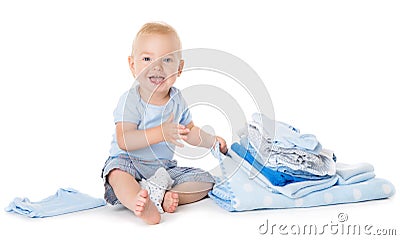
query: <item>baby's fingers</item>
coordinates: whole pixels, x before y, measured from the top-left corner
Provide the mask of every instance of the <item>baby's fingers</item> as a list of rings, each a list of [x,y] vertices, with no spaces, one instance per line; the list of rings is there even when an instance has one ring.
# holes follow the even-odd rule
[[[189,133],[190,131],[190,129],[186,128],[182,129],[178,129],[178,133],[181,135],[185,135]]]
[[[188,137],[185,135],[178,133],[173,135],[174,140],[187,140]]]
[[[224,155],[228,150],[226,145],[222,145],[220,146],[220,150]]]
[[[187,129],[186,126],[179,124],[177,124],[177,128],[180,129]]]
[[[185,140],[185,142],[188,138],[187,135],[181,135],[180,133],[179,138],[180,139]]]

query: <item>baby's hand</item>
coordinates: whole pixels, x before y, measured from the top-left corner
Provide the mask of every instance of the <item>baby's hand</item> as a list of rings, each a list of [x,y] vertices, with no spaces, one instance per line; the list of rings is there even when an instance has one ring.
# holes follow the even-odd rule
[[[226,142],[222,137],[216,136],[216,141],[218,141],[220,145],[220,152],[224,154],[228,153],[226,152],[228,151]]]
[[[185,146],[181,143],[176,140],[187,140],[187,136],[186,136],[190,131],[190,129],[189,129],[184,126],[173,122],[174,116],[172,113],[169,118],[166,121],[161,124],[161,128],[163,136],[164,141],[172,143],[179,147]]]

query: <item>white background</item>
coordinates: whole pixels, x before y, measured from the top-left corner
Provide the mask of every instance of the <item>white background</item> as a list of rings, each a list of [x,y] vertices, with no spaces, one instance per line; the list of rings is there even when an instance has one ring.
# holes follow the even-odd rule
[[[72,187],[96,197],[102,197],[103,190],[100,172],[107,155],[114,127],[112,113],[119,97],[133,82],[127,63],[132,41],[138,29],[147,21],[164,21],[175,27],[180,35],[184,49],[201,47],[222,50],[237,56],[249,64],[263,80],[273,101],[276,119],[290,123],[305,133],[314,133],[324,146],[334,150],[340,162],[368,162],[374,165],[377,176],[388,179],[399,189],[399,127],[400,117],[398,106],[400,100],[398,83],[400,79],[400,4],[396,1],[275,1],[259,3],[251,1],[134,1],[38,1],[1,1],[0,6],[0,101],[1,108],[0,137],[1,142],[0,207],[5,207],[15,197],[28,197],[33,201],[37,201],[55,193],[59,187]],[[137,239],[156,239],[156,237],[202,239],[209,237],[264,239],[272,236],[260,236],[256,229],[267,219],[276,222],[327,224],[341,212],[347,213],[354,222],[371,224],[400,229],[398,213],[399,199],[397,195],[388,200],[308,209],[270,210],[241,213],[229,213],[215,205],[210,199],[182,207],[174,214],[165,214],[160,225],[147,227],[127,210],[109,207],[46,219],[32,219],[0,211],[0,239],[70,239],[74,237],[86,237],[92,239],[120,238]],[[204,119],[203,108],[193,112],[195,123],[212,125],[217,133],[225,137],[230,144],[231,135],[215,117]],[[204,166],[216,160],[209,156],[195,164]],[[183,74],[176,86],[190,80]],[[286,239],[293,237],[275,235]]]

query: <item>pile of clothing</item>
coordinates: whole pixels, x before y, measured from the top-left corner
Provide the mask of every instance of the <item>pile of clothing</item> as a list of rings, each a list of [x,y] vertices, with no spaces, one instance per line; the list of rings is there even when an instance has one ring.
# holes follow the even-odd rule
[[[305,207],[361,201],[390,197],[394,192],[394,186],[389,182],[382,179],[376,179],[373,166],[367,163],[361,163],[352,165],[336,162],[336,157],[333,151],[323,148],[315,136],[311,134],[301,134],[299,130],[289,124],[274,121],[260,113],[255,113],[248,124],[238,132],[239,142],[233,143],[226,156],[219,153],[216,147],[213,154],[220,160],[220,170],[213,174],[217,182],[209,195],[217,204],[229,211],[240,211],[267,208],[278,208]],[[378,184],[377,191],[372,191]]]

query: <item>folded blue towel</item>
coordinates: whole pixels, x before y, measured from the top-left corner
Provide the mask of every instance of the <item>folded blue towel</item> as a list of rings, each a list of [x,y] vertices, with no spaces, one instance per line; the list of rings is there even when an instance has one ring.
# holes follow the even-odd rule
[[[242,158],[233,151],[230,151],[230,156],[228,156],[232,161],[237,163],[240,167],[242,171],[248,174],[248,178],[253,180],[262,187],[268,190],[273,193],[282,194],[290,198],[299,198],[311,193],[332,187],[338,182],[338,176],[329,176],[329,178],[322,179],[316,180],[310,180],[290,183],[283,186],[276,186],[270,183],[270,181],[262,174],[254,174],[254,167],[250,165],[249,161],[242,161]],[[225,158],[225,156],[219,159],[221,160]],[[254,175],[254,178],[251,177]],[[239,163],[244,162],[241,164]]]
[[[27,198],[15,198],[4,211],[17,213],[33,218],[38,218],[49,217],[73,212],[80,211],[103,206],[107,204],[104,199],[94,198],[86,194],[81,193],[74,189],[70,188],[60,188],[55,195],[49,197],[38,202],[32,202]]]
[[[280,193],[291,198],[297,198],[302,197],[310,193],[334,186],[335,185],[347,185],[366,181],[375,177],[373,166],[367,163],[362,163],[351,165],[343,163],[336,163],[337,167],[337,174],[333,176],[329,176],[318,179],[311,179],[307,176],[303,175],[295,175],[291,172],[284,171],[264,166],[254,158],[252,154],[242,145],[238,143],[233,143],[230,149],[242,159],[246,160],[246,164],[242,165],[241,168],[247,168],[244,166],[250,166],[253,168],[248,170],[249,176],[254,177],[258,181],[262,183],[260,184],[275,193]],[[233,154],[232,158],[235,158]]]
[[[367,163],[359,163],[351,165],[349,164],[341,163],[337,163],[336,166],[337,176],[338,174],[339,179],[338,183],[342,185],[351,184],[360,182],[368,180],[375,177],[374,168],[371,164]]]
[[[283,149],[283,151],[277,151],[276,146],[267,153],[268,159],[265,160],[253,146],[247,137],[242,137],[240,140],[240,144],[247,149],[254,159],[266,167],[276,171],[285,173],[295,177],[299,177],[311,180],[318,180],[330,178],[332,176],[336,174],[335,165],[335,155],[329,150],[324,149],[320,152],[327,153],[326,155],[321,155],[317,156],[306,152],[295,150]]]
[[[213,188],[208,194],[212,200],[225,210],[232,211],[244,211],[260,209],[294,208],[320,206],[336,204],[359,202],[387,198],[395,194],[395,189],[392,183],[384,179],[374,178],[362,182],[343,185],[336,185],[316,191],[310,193],[298,198],[291,198],[286,195],[274,192],[267,188],[259,181],[261,177],[249,178],[249,173],[253,167],[246,161],[241,161],[241,157],[237,155],[234,151],[228,150],[227,155],[220,158],[220,171],[216,171],[214,176],[217,181]],[[294,184],[288,184],[284,188],[295,186]],[[307,181],[309,183],[314,181]]]
[[[253,156],[247,150],[247,149],[238,143],[237,144],[236,142],[231,145],[231,149],[237,154],[245,160],[251,165],[259,172],[269,180],[272,185],[277,186],[284,186],[290,183],[305,181],[307,181],[310,179],[306,178],[298,177],[287,174],[283,172],[279,172],[271,169],[262,165],[262,164],[255,160]]]

